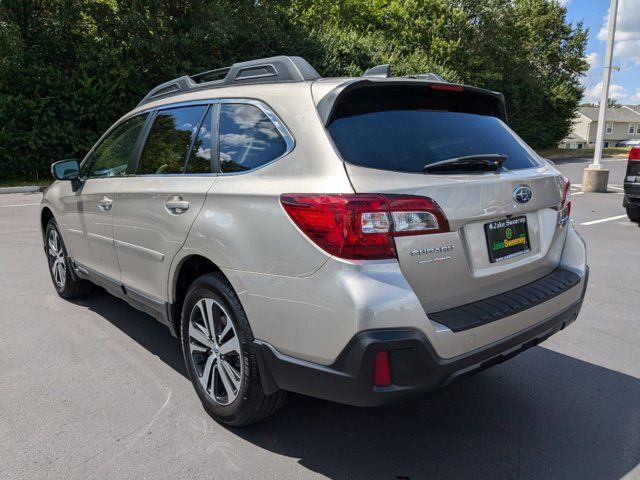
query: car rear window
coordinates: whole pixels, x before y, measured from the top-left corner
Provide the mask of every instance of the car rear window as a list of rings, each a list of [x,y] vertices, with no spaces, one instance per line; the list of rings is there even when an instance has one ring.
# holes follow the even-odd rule
[[[415,173],[422,173],[425,166],[435,162],[463,156],[487,154],[502,154],[508,156],[503,168],[511,170],[535,167],[541,164],[536,155],[496,114],[494,106],[482,102],[481,97],[470,92],[430,91],[428,87],[386,87],[364,88],[352,92],[339,104],[328,127],[329,132],[344,160],[350,163],[370,168]]]

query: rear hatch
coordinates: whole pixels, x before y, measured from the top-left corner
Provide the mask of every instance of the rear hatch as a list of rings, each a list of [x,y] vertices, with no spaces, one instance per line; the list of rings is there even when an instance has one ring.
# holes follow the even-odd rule
[[[320,102],[319,109],[336,149],[344,160],[347,173],[356,193],[402,194],[429,197],[439,204],[449,223],[449,232],[430,234],[399,236],[394,238],[398,259],[403,273],[428,313],[446,310],[510,290],[534,281],[554,270],[560,261],[566,230],[559,219],[566,183],[558,171],[541,159],[506,125],[503,99],[499,94],[453,85],[422,82],[377,82],[367,80],[332,94],[330,106]],[[448,161],[455,158],[465,160],[452,166]],[[445,163],[444,167],[435,168],[436,162]]]

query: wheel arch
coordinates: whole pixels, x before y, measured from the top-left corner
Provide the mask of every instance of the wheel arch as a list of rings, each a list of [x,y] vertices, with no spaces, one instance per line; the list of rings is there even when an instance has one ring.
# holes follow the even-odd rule
[[[54,215],[51,209],[50,208],[46,206],[42,208],[40,215],[40,219],[41,231],[43,235],[44,236],[47,226],[48,223],[52,218],[55,219]]]
[[[186,294],[191,284],[199,277],[205,274],[219,272],[229,283],[237,293],[236,285],[234,285],[217,264],[207,257],[199,253],[191,252],[174,261],[175,265],[169,279],[169,300],[171,320],[174,326],[173,331],[179,337],[181,314],[182,308]]]

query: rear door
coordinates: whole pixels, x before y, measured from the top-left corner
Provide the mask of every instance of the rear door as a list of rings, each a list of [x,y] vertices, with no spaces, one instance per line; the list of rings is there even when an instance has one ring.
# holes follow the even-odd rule
[[[141,133],[147,120],[147,114],[141,114],[126,120],[113,128],[94,148],[81,167],[81,173],[84,183],[73,195],[65,199],[65,207],[64,220],[68,234],[67,239],[72,257],[77,263],[117,282],[120,274],[113,238],[112,208],[116,190],[122,181],[130,162]]]
[[[212,168],[212,136],[213,120],[218,104],[203,104],[177,107],[163,107],[156,112],[141,152],[140,158],[132,174],[123,179],[117,190],[113,208],[115,248],[121,267],[121,281],[131,296],[140,295],[145,303],[162,304],[167,300],[167,281],[170,265],[174,257],[183,244],[191,227],[203,204],[207,193],[216,178]]]
[[[531,282],[551,272],[558,265],[566,232],[558,222],[558,209],[561,203],[562,185],[558,172],[535,154],[492,110],[484,105],[482,97],[458,87],[448,90],[426,86],[396,87],[377,86],[358,90],[345,98],[337,108],[328,126],[329,133],[345,162],[345,167],[356,192],[406,194],[430,197],[440,205],[449,222],[451,232],[426,235],[395,237],[395,244],[401,269],[428,312],[440,311],[491,296]],[[499,172],[455,170],[425,174],[424,166],[453,158],[497,154],[508,157]]]

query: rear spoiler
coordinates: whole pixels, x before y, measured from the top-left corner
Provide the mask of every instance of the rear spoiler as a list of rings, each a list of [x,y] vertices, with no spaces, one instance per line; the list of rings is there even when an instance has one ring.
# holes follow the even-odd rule
[[[435,90],[448,90],[464,92],[469,92],[483,98],[487,102],[493,104],[496,112],[496,116],[506,123],[508,123],[504,96],[501,93],[470,86],[448,83],[436,80],[434,81],[416,78],[395,78],[391,80],[387,78],[357,78],[344,82],[327,93],[318,103],[317,107],[321,120],[325,126],[329,125],[336,110],[342,100],[352,92],[356,90],[373,87],[388,86],[399,86],[404,85],[432,87]]]

